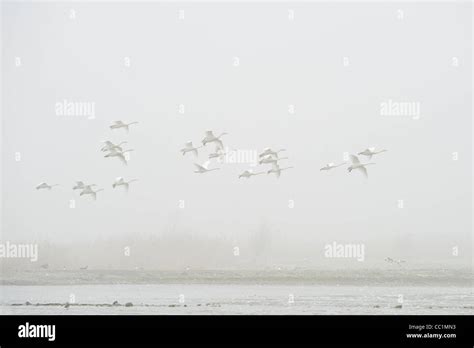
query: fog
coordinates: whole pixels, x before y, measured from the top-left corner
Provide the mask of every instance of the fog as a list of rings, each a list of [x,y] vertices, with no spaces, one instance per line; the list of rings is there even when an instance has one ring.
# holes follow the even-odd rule
[[[379,4],[375,3],[244,3],[46,3],[2,3],[2,241],[39,244],[39,262],[33,265],[27,260],[0,260],[16,267],[36,267],[47,262],[52,267],[159,268],[362,267],[384,264],[384,257],[402,258],[409,264],[471,265],[472,251],[472,16],[470,3]],[[292,166],[277,179],[273,173],[238,179],[243,170],[268,171],[272,166],[211,161],[210,167],[221,170],[196,175],[193,162],[203,163],[214,149],[213,143],[199,150],[199,158],[179,153],[188,140],[199,146],[206,130],[229,133],[222,138],[225,146],[254,156],[265,148],[286,149],[281,167]],[[372,157],[367,179],[359,171],[347,172],[347,165],[326,172],[319,169],[329,162],[339,163],[369,147],[389,150]],[[366,261],[325,259],[324,246],[333,242],[365,244]],[[100,151],[102,140],[127,141],[126,148],[134,149],[127,166]],[[78,179],[105,189],[93,200],[71,189]],[[58,111],[58,103],[83,102],[94,109],[93,117],[75,109],[72,115]],[[137,178],[128,192],[111,187],[116,177]],[[127,132],[108,128],[115,121],[140,122]],[[61,185],[49,191],[34,189],[41,182]],[[392,102],[403,111],[381,112]],[[405,110],[403,102],[415,108]]]

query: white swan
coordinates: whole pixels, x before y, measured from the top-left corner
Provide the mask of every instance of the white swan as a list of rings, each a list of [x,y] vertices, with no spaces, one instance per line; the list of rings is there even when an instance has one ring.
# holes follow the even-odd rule
[[[126,181],[121,177],[117,177],[115,181],[112,186],[114,189],[118,186],[124,186],[124,187],[127,192],[129,188],[129,184],[133,182],[138,180],[139,179],[134,179],[127,181]]]
[[[40,183],[40,184],[36,186],[36,190],[45,189],[51,190],[53,187],[58,186],[60,185],[58,184],[56,184],[50,185],[45,182],[44,182]]]
[[[270,155],[278,158],[278,153],[285,151],[286,151],[285,149],[281,149],[277,151],[273,151],[272,149],[267,147],[268,148],[265,148],[263,152],[259,154],[260,159],[262,157],[264,157]]]
[[[105,190],[103,189],[99,189],[94,191],[89,184],[80,194],[80,196],[86,195],[90,195],[92,196],[95,201],[97,197],[96,193],[97,194],[99,192]]]
[[[279,160],[288,159],[288,157],[282,157],[280,158],[274,157],[271,155],[266,155],[268,156],[264,156],[259,162],[259,164],[277,164],[277,163]]]
[[[101,149],[102,152],[116,150],[121,151],[123,150],[121,146],[122,145],[127,143],[127,141],[124,141],[118,144],[114,144],[113,142],[109,141],[103,141],[104,145]]]
[[[261,174],[265,174],[265,172],[260,172],[254,173],[253,170],[249,169],[251,170],[246,170],[241,174],[239,175],[239,179],[243,177],[248,179],[249,178],[252,176],[260,175]]]
[[[367,156],[369,157],[369,161],[371,159],[373,155],[380,154],[380,153],[388,151],[389,150],[384,149],[377,151],[376,151],[374,147],[369,147],[371,148],[368,148],[363,151],[358,153],[358,155],[362,155]]]
[[[357,169],[364,173],[365,176],[368,177],[367,169],[364,166],[376,164],[374,163],[361,163],[358,158],[358,157],[354,155],[350,155],[351,161],[352,161],[352,165],[348,167],[348,171],[350,172],[353,170]]]
[[[205,132],[205,136],[202,140],[203,147],[204,146],[208,143],[210,143],[215,142],[218,147],[222,149],[224,148],[222,141],[219,139],[223,136],[229,134],[224,132],[220,134],[220,135],[216,137],[213,133],[211,130]]]
[[[274,163],[273,164],[273,168],[266,173],[268,174],[275,173],[276,177],[279,178],[280,176],[282,171],[285,170],[293,168],[295,168],[290,166],[291,167],[280,168],[278,164]]]
[[[125,153],[129,152],[134,151],[133,149],[129,149],[124,151],[119,151],[115,149],[113,150],[111,150],[107,155],[103,156],[107,158],[112,157],[116,157],[120,159],[125,165],[127,165],[127,161],[124,155]]]
[[[327,171],[332,169],[335,168],[339,167],[347,163],[345,162],[343,162],[337,165],[331,162],[332,163],[327,163],[325,166],[320,169],[320,171],[324,171],[323,170]]]
[[[129,126],[134,124],[138,124],[138,122],[132,122],[127,124],[123,122],[120,120],[116,121],[110,126],[110,129],[114,130],[115,129],[124,128],[128,133],[129,129]]]
[[[208,161],[201,165],[196,163],[194,163],[194,164],[197,169],[194,173],[200,173],[200,174],[208,172],[215,170],[219,170],[221,168],[218,168],[208,169],[208,164],[209,166],[210,161]]]
[[[198,149],[202,147],[203,146],[195,147],[194,147],[192,142],[190,141],[186,143],[184,148],[180,150],[184,156],[186,153],[191,152],[197,157],[198,155]]]

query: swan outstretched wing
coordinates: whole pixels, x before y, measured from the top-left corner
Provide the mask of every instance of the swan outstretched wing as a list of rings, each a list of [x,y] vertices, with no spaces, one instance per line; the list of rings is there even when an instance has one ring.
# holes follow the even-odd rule
[[[263,149],[262,153],[259,154],[259,157],[263,157],[267,155],[271,150],[271,148],[267,147]]]
[[[353,155],[350,155],[350,158],[353,164],[360,164],[360,162],[357,156]]]
[[[368,177],[367,169],[365,167],[361,166],[362,167],[358,167],[357,169],[363,172],[364,175],[367,179]]]
[[[195,163],[194,162],[195,167],[200,171],[205,171],[208,169],[199,164]]]
[[[216,148],[220,149],[218,150],[222,150],[224,149],[223,142],[221,140],[217,139],[215,142],[216,144]]]
[[[269,151],[271,151],[269,147],[265,147],[267,148],[264,148],[262,152],[257,156],[259,157],[263,157],[267,155]]]
[[[117,153],[116,157],[118,157],[121,161],[123,163],[126,165],[127,165],[127,161],[124,155],[122,154],[124,153]]]

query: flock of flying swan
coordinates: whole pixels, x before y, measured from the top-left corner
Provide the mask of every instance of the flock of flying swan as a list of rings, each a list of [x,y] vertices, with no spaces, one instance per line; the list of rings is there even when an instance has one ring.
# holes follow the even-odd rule
[[[266,174],[270,174],[274,173],[278,179],[280,176],[282,171],[293,168],[292,166],[288,167],[281,168],[277,162],[284,159],[288,159],[288,157],[279,157],[279,153],[287,150],[283,149],[282,149],[275,151],[269,148],[265,148],[262,153],[259,154],[259,164],[270,164],[272,165],[272,169],[268,170]]]
[[[117,144],[107,140],[102,142],[104,145],[100,150],[106,153],[104,157],[107,158],[116,157],[125,165],[127,165],[127,159],[125,155],[128,152],[135,151],[131,149],[124,150],[123,145],[128,143],[127,141],[123,141]],[[89,195],[95,200],[97,199],[97,193],[105,190],[103,188],[95,189],[96,184],[86,184],[82,181],[76,181],[76,182],[72,189],[75,191],[80,189],[80,196]],[[137,181],[137,179],[132,179],[127,181],[122,177],[117,177],[113,183],[112,188],[122,187],[127,191],[128,191],[130,183]],[[124,129],[128,134],[130,125],[138,124],[138,122],[125,123],[121,121],[115,121],[110,127],[111,130]],[[46,190],[50,190],[54,187],[59,186],[59,184],[50,185],[45,182],[43,182],[36,186],[37,190],[45,189]]]
[[[208,144],[214,143],[215,147],[215,151],[208,155],[208,160],[202,164],[194,163],[195,169],[194,173],[203,174],[212,171],[218,170],[221,168],[210,168],[211,159],[216,158],[223,158],[226,154],[223,142],[221,138],[229,133],[224,132],[217,136],[210,130],[205,132],[204,138],[201,141],[202,145],[198,146],[194,146],[192,141],[186,142],[183,148],[180,150],[183,156],[189,153],[193,153],[196,158],[199,154],[199,149],[203,148]],[[275,151],[270,148],[265,148],[262,153],[259,154],[258,164],[271,164],[273,168],[266,172],[268,174],[275,173],[276,177],[280,177],[282,171],[283,171],[294,167],[289,167],[281,168],[278,163],[281,160],[288,159],[288,157],[279,157],[279,153],[286,150],[282,149]],[[265,174],[264,171],[260,172],[254,172],[253,169],[248,169],[239,175],[239,178],[251,178],[249,177]]]
[[[372,162],[367,162],[363,163],[359,160],[358,156],[352,154],[348,157],[350,157],[352,163],[347,169],[349,173],[354,170],[358,170],[363,173],[365,177],[368,177],[367,169],[366,166],[376,164]],[[370,147],[361,152],[357,153],[360,155],[367,156],[370,161],[372,156],[388,151],[384,149],[377,151],[374,147]],[[329,163],[320,169],[320,171],[327,171],[344,165],[348,162],[343,162],[339,164]]]
[[[122,145],[127,143],[128,142],[124,141],[118,144],[115,144],[110,141],[106,140],[108,141],[103,141],[104,145],[101,149],[102,152],[107,152],[105,156],[103,157],[108,158],[114,157],[118,158],[125,166],[128,163],[125,155],[126,153],[134,151],[133,149],[129,149],[125,150],[123,149]],[[109,127],[112,129],[118,129],[121,128],[116,126],[117,122],[121,122],[122,121],[118,121],[113,125]],[[126,129],[128,133],[128,125],[126,125],[123,127],[127,127]],[[129,124],[133,124],[138,122],[134,122]]]
[[[215,144],[215,150],[208,155],[208,160],[202,164],[194,163],[195,169],[194,173],[201,174],[207,173],[213,171],[220,170],[220,168],[209,168],[211,160],[215,158],[222,158],[226,155],[223,142],[221,138],[229,133],[224,132],[217,136],[209,129],[205,134],[200,146],[194,146],[192,141],[186,142],[184,148],[180,150],[183,156],[191,152],[196,157],[198,157],[200,149],[206,147],[207,144]],[[238,178],[244,178],[248,179],[254,176],[265,174],[275,174],[278,179],[282,171],[294,168],[293,166],[280,167],[279,161],[288,159],[288,157],[279,157],[280,153],[286,151],[285,149],[273,150],[267,147],[258,155],[258,165],[270,164],[272,168],[266,171],[260,171],[256,172],[252,169],[248,169],[241,173]],[[100,150],[105,153],[104,157],[107,158],[117,157],[125,166],[128,163],[126,153],[133,151],[133,149],[124,149],[124,145],[129,142],[125,141],[115,144],[112,141],[106,140]],[[105,190],[101,188],[96,189],[97,184],[86,184],[82,181],[77,181],[72,190],[80,190],[80,196],[89,195],[95,200],[97,197],[97,193]],[[357,170],[361,172],[368,178],[367,166],[376,164],[374,162],[361,162],[356,155],[350,154],[351,163],[347,169],[350,172]],[[122,177],[117,177],[111,186],[114,188],[123,187],[127,192],[131,183],[137,181],[137,179],[132,179],[127,181]],[[366,156],[370,161],[373,156],[388,151],[384,149],[378,151],[373,146],[358,153],[359,156]],[[128,134],[130,125],[138,124],[138,122],[125,123],[122,121],[115,121],[110,127],[111,130],[124,129]],[[328,163],[323,167],[319,169],[322,171],[328,171],[347,164],[347,162],[343,162],[338,164],[332,163]],[[50,184],[43,182],[36,186],[37,190],[49,190],[60,185],[58,184]]]
[[[206,131],[204,137],[201,142],[203,144],[200,146],[194,146],[192,141],[186,142],[184,148],[180,150],[183,156],[189,153],[193,153],[196,158],[199,155],[198,150],[204,147],[208,144],[213,143],[215,144],[215,151],[208,156],[209,160],[201,164],[197,163],[194,163],[195,169],[194,173],[202,174],[221,169],[219,168],[209,168],[210,159],[215,158],[222,158],[225,154],[224,149],[224,145],[221,138],[228,133],[222,132],[219,136],[215,136],[212,131]]]

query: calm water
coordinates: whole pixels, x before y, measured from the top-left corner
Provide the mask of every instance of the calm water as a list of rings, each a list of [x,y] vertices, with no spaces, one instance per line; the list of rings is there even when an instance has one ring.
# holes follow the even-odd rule
[[[0,310],[2,314],[394,314],[473,314],[472,270],[468,269],[439,269],[411,270],[396,267],[391,269],[371,269],[331,271],[325,270],[197,271],[175,272],[136,270],[105,271],[101,270],[68,271],[48,270],[1,272],[0,280]],[[69,307],[64,306],[69,301]],[[133,305],[125,306],[129,302]]]
[[[139,285],[123,284],[125,285],[79,285],[1,286],[1,314],[395,314],[473,314],[473,301],[471,287],[448,287],[406,286],[402,287],[366,286],[279,285],[200,284],[186,285],[187,284]],[[75,299],[75,304],[66,309],[62,304],[69,301],[72,295]],[[128,308],[123,305],[129,301],[134,305]],[[118,301],[120,305],[110,306],[114,301]],[[33,305],[24,305],[27,300]]]

